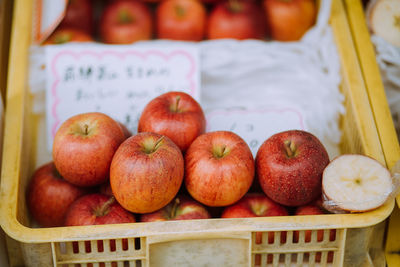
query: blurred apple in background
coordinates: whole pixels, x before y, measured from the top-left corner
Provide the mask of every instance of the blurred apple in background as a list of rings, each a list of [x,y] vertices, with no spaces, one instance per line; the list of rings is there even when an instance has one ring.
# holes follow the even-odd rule
[[[329,161],[329,157],[325,148],[318,138],[306,131],[294,130],[290,130],[275,134],[269,138],[262,144],[257,153],[256,160],[256,170],[258,179],[262,188],[266,195],[276,202],[288,206],[298,206],[306,204],[316,199],[321,196],[322,182],[322,174]]]
[[[317,13],[317,8],[315,0],[263,0],[263,2],[269,35],[275,40],[280,41],[296,41],[301,39],[305,32],[315,24]]]
[[[190,41],[201,41],[204,37],[207,17],[206,10],[202,3],[198,0],[165,0],[160,2],[156,10],[156,29],[157,37],[161,39],[166,39]]]
[[[210,13],[207,28],[207,35],[208,39],[215,39],[230,38],[242,40],[243,39],[263,39],[266,35],[266,28],[264,14],[262,10],[255,2],[242,0],[231,0],[217,3]]]
[[[111,161],[115,152],[119,146],[125,139],[124,133],[118,122],[103,113],[93,112],[91,113],[84,113],[73,116],[64,122],[62,124],[56,133],[53,143],[53,159],[56,167],[64,179],[78,186],[93,186],[102,184],[108,179]]]
[[[111,44],[128,44],[142,40],[148,40],[152,38],[153,30],[152,14],[148,6],[144,3],[138,0],[119,0],[111,3],[104,8],[100,21],[100,37],[103,42]]]
[[[29,210],[34,219],[43,227],[50,227],[63,226],[65,218],[65,215],[71,203],[86,193],[85,189],[76,186],[66,181],[60,176],[55,167],[53,161],[40,167],[35,171],[29,184],[27,195],[27,202]]]
[[[204,133],[205,129],[206,121],[202,108],[190,95],[183,92],[168,92],[157,97],[148,103],[142,112],[139,121],[138,128],[138,132],[152,132],[167,136],[183,151],[184,153],[196,137]]]
[[[69,0],[67,6],[66,10],[65,15],[59,26],[64,28],[64,27],[77,29],[85,32],[90,35],[93,34],[93,25],[94,21],[93,10],[93,5],[91,0]]]
[[[178,146],[167,137],[154,133],[140,133],[129,138],[120,145],[113,158],[110,170],[110,182],[113,193],[118,202],[126,209],[132,212],[139,213],[149,213],[162,208],[168,204],[176,195],[179,190],[183,180],[184,168],[184,162],[182,154]]]
[[[206,219],[211,218],[210,214],[204,206],[186,196],[178,196],[173,200],[168,205],[161,209],[152,213],[144,214],[141,215],[140,220],[142,222],[165,221],[172,220],[178,220],[201,219]]]
[[[77,29],[69,28],[62,28],[55,30],[47,39],[43,44],[45,45],[58,44],[62,44],[72,42],[92,42],[93,38],[85,32],[82,31]]]
[[[203,204],[213,207],[217,207],[230,205],[242,198],[249,189],[253,181],[254,175],[254,160],[251,152],[248,146],[244,140],[233,132],[225,131],[217,131],[203,134],[196,138],[187,151],[185,157],[185,184],[188,191],[193,198]]]

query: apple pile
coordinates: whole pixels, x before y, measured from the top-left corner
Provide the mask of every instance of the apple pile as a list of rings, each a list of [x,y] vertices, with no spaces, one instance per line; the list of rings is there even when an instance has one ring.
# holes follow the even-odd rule
[[[201,106],[188,94],[181,92],[168,92],[157,97],[147,104],[140,117],[137,134],[131,135],[125,126],[103,113],[94,112],[75,115],[64,122],[57,131],[53,144],[53,161],[38,168],[30,181],[26,199],[30,213],[37,223],[43,227],[68,226],[197,219],[255,217],[323,214],[332,211],[360,212],[376,208],[383,204],[394,188],[389,171],[374,159],[359,155],[342,155],[331,161],[322,143],[311,133],[299,130],[291,130],[277,133],[265,140],[254,159],[247,143],[235,133],[228,131],[205,132],[206,120]],[[286,232],[281,232],[280,242],[286,242]],[[269,233],[268,242],[274,242],[274,233]],[[298,242],[299,236],[295,231],[292,242]],[[305,242],[310,242],[310,232],[305,233]],[[261,233],[257,233],[256,242],[261,243]],[[334,240],[336,234],[331,230],[330,240]],[[318,240],[324,237],[322,230],[318,235]]]
[[[110,44],[127,44],[142,40],[149,40],[155,38],[188,41],[200,41],[206,39],[214,39],[229,38],[242,40],[247,39],[271,39],[281,41],[298,41],[308,29],[315,24],[317,13],[316,0],[178,0],[69,0],[65,16],[55,31],[43,44],[59,44],[73,41],[82,42],[98,41]]]

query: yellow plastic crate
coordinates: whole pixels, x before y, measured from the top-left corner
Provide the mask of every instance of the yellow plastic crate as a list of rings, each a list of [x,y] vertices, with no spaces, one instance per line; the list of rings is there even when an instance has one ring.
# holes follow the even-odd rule
[[[373,43],[370,41],[370,37],[363,8],[359,1],[345,0],[345,8],[348,15],[350,28],[351,28],[355,45],[357,51],[363,74],[367,91],[370,99],[372,110],[386,161],[389,167],[392,167],[396,161],[400,159],[400,148],[387,101],[383,85],[379,72],[379,67],[376,61]],[[400,266],[400,194],[397,198],[397,206],[390,218],[388,226],[385,253],[388,267]]]
[[[267,259],[272,258],[272,262],[268,266],[289,265],[306,266],[385,266],[385,260],[383,252],[385,221],[394,208],[394,200],[377,209],[368,213],[337,215],[294,216],[256,218],[199,220],[70,227],[44,228],[31,228],[25,201],[25,191],[27,183],[35,167],[38,144],[38,128],[43,127],[38,123],[44,119],[31,113],[32,98],[27,87],[28,51],[31,40],[32,1],[16,0],[15,4],[7,95],[7,103],[0,197],[0,224],[9,237],[8,244],[11,266],[72,266],[93,263],[96,267],[101,262],[110,267],[112,262],[119,266],[255,266],[256,260],[261,259],[261,266],[267,266]],[[377,121],[387,120],[387,114],[376,114],[370,104],[370,100],[347,19],[344,0],[333,0],[331,22],[341,60],[343,81],[341,87],[345,97],[346,114],[340,121],[343,134],[341,145],[341,153],[362,153],[377,159],[384,164],[394,162],[381,142]],[[261,244],[256,244],[254,235],[262,231],[265,238],[269,232],[275,232],[275,243],[269,244],[266,237]],[[312,230],[312,242],[304,242],[305,230]],[[300,231],[300,241],[296,243],[292,242],[293,231]],[[97,252],[97,240],[104,240],[104,252]],[[324,238],[322,242],[317,242],[317,230],[324,230]],[[280,243],[280,234],[283,230],[288,234],[286,243]],[[116,239],[116,251],[110,251],[109,239]],[[336,238],[333,242],[329,240],[330,229],[336,229]],[[90,240],[91,252],[87,254],[84,249],[86,240]],[[124,238],[128,239],[128,250],[123,250],[121,243]],[[333,262],[328,264],[327,257],[333,253]],[[79,252],[74,252],[73,245],[78,244]],[[319,255],[321,255],[321,262],[317,263]]]

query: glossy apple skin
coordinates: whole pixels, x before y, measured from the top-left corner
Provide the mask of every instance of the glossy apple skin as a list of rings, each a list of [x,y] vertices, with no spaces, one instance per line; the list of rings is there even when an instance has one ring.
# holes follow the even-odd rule
[[[86,194],[86,189],[78,187],[64,180],[58,173],[52,161],[38,168],[34,173],[28,187],[27,198],[27,202],[29,210],[34,219],[38,222],[41,227],[52,227],[63,226],[65,218],[65,215],[70,205],[77,199],[85,194]]]
[[[184,162],[182,154],[180,150],[168,137],[153,133],[140,133],[129,138],[123,143],[120,146],[115,154],[111,164],[110,173],[110,182],[113,194],[119,203],[126,209],[135,213],[149,213],[160,209],[168,204],[176,195],[179,190],[183,180],[184,168]],[[158,142],[158,147],[152,152],[146,151],[146,146],[151,144],[152,146]]]
[[[69,28],[60,28],[51,34],[51,36],[42,44],[46,45],[57,44],[62,44],[72,42],[91,42],[93,41],[92,37],[85,32],[82,31],[77,29]]]
[[[315,24],[317,13],[317,9],[315,0],[264,0],[263,2],[267,24],[269,33],[272,38],[279,41],[297,41],[303,36],[305,32]]]
[[[324,211],[316,204],[309,204],[303,206],[297,207],[296,212],[295,210],[295,215],[319,215],[324,214]],[[310,229],[305,232],[304,238],[304,242],[311,242],[311,237],[312,233]],[[324,231],[320,229],[317,233],[317,242],[322,242],[324,237]],[[330,230],[329,238],[329,241],[335,241],[336,237],[336,231],[337,230],[334,229]],[[299,242],[299,232],[294,230],[293,235],[293,240],[295,243]],[[320,262],[322,257],[321,252],[317,252],[315,256],[315,260],[316,262]],[[327,261],[329,262],[333,262],[333,252],[328,252]]]
[[[97,193],[86,195],[73,202],[67,212],[64,224],[66,226],[100,225],[126,223],[132,223],[136,222],[135,217],[129,212],[121,207],[121,206],[115,199],[111,201],[111,197],[101,194]],[[103,242],[109,242],[110,250],[112,251],[116,251],[116,239],[111,239],[109,240],[97,240],[97,248],[92,247],[90,241],[85,241],[85,252],[97,251],[101,252],[104,251],[104,246]],[[128,239],[122,239],[122,247],[124,251],[128,249]],[[78,253],[79,250],[77,241],[72,243],[74,253]],[[96,214],[101,207],[105,205],[108,205],[103,214]],[[100,263],[100,266],[104,266],[104,263]],[[113,262],[112,266],[117,266]],[[88,266],[92,266],[89,262]],[[105,204],[110,201],[110,204]]]
[[[100,36],[103,42],[111,44],[128,44],[142,40],[148,40],[152,38],[153,30],[152,14],[151,14],[150,10],[146,4],[138,0],[122,0],[120,1],[112,2],[105,8],[100,19]]]
[[[119,146],[125,139],[124,133],[117,121],[102,113],[94,112],[92,113],[84,113],[73,116],[64,122],[60,127],[56,133],[53,144],[53,159],[57,169],[64,179],[78,186],[93,186],[102,184],[108,179],[111,161],[115,152]],[[89,132],[85,133],[86,125]]]
[[[166,39],[190,41],[201,41],[204,37],[207,17],[205,8],[199,0],[164,0],[158,6],[156,12],[156,30],[158,38],[162,39]]]
[[[78,29],[83,31],[89,34],[93,34],[93,6],[91,0],[69,0],[66,10],[65,15],[59,26],[60,27],[65,27]]]
[[[126,139],[130,137],[131,135],[132,137],[132,134],[124,124],[120,122],[118,122],[124,134],[125,138]]]
[[[185,185],[190,195],[196,200],[203,204],[213,207],[218,207],[230,205],[239,200],[249,189],[252,183],[254,176],[254,160],[251,152],[248,146],[242,138],[232,132],[226,131],[218,131],[202,134],[191,145],[187,151],[185,157]],[[225,154],[221,156],[217,152],[221,152],[225,148]]]
[[[189,95],[183,92],[168,92],[157,97],[148,103],[144,109],[140,117],[138,127],[138,132],[152,132],[167,136],[180,148],[182,152],[186,151],[190,145],[197,137],[205,132],[206,119],[203,111],[200,105]],[[178,102],[178,108],[175,110],[177,104]]]
[[[179,220],[202,219],[207,219],[212,218],[210,214],[204,206],[190,198],[185,196],[178,196],[168,204],[168,205],[161,209],[152,213],[144,214],[141,215],[140,220],[142,222],[165,221],[172,220]]]
[[[128,223],[135,222],[135,217],[131,213],[126,210],[115,200],[109,207],[108,211],[103,216],[99,216],[95,214],[95,210],[99,208],[110,199],[110,197],[102,194],[88,194],[76,200],[70,207],[67,213],[64,225],[67,226],[94,225],[113,224],[124,223]]]
[[[264,15],[261,9],[254,2],[238,0],[236,2],[239,6],[237,10],[233,9],[231,4],[227,1],[217,3],[210,13],[207,28],[207,35],[208,39],[214,39],[231,38],[240,40],[247,39],[263,39],[266,34],[266,28]]]
[[[263,194],[255,193],[247,193],[244,197],[234,204],[230,206],[225,208],[220,218],[235,218],[258,217],[281,216],[287,216],[289,215],[286,209],[282,206],[274,202]],[[262,244],[262,233],[257,231],[255,238],[255,244]],[[263,242],[271,244],[274,242],[274,232],[268,232],[268,241]],[[281,232],[280,242],[285,244],[286,240],[286,232]],[[257,266],[261,264],[261,259],[260,255],[256,255],[255,260],[255,265]],[[267,263],[272,263],[273,258],[272,255],[268,255],[267,259]]]
[[[261,186],[266,195],[276,202],[288,206],[298,206],[306,204],[316,199],[321,196],[321,186],[322,172],[329,162],[329,157],[327,152],[321,142],[312,134],[304,131],[296,130],[281,132],[274,135],[269,138],[262,144],[257,153],[256,160],[256,170],[258,179]],[[296,147],[296,154],[291,157],[287,156],[284,142],[291,141]]]

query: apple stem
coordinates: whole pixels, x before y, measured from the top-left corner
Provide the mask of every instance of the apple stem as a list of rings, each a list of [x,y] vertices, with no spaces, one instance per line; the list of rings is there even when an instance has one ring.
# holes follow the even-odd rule
[[[156,142],[154,147],[152,151],[153,152],[154,152],[161,146],[163,139],[164,141],[164,136],[161,136]]]
[[[237,13],[241,12],[242,8],[242,6],[239,0],[228,0],[228,4],[229,10],[233,12],[233,13]]]
[[[110,199],[109,199],[101,205],[101,207],[95,211],[95,215],[99,217],[107,215],[109,211],[110,206],[115,202],[115,197],[113,196],[111,196]]]
[[[84,134],[87,135],[88,135],[88,131],[89,133],[88,128],[89,126],[86,124],[84,126]]]
[[[178,108],[181,97],[180,96],[176,96],[176,100],[175,104],[172,109],[173,112],[178,112]]]
[[[219,146],[214,149],[213,153],[216,158],[222,158],[228,154],[229,153],[229,149],[224,145],[223,146]]]
[[[180,202],[179,198],[175,198],[175,200],[172,206],[170,214],[170,218],[172,219],[176,217],[177,208]]]
[[[127,24],[133,22],[134,20],[132,16],[128,13],[128,11],[124,10],[124,9],[120,11],[118,15],[118,19],[119,23],[123,24]]]
[[[286,140],[285,142],[284,140],[284,147],[287,157],[290,158],[294,157],[296,155],[296,151],[297,147],[296,147],[295,143],[290,140]]]

